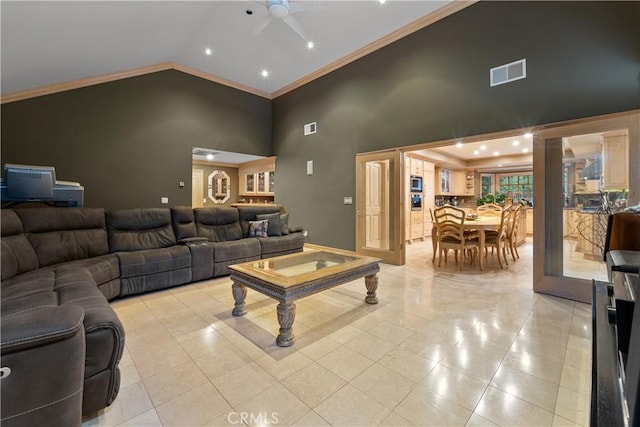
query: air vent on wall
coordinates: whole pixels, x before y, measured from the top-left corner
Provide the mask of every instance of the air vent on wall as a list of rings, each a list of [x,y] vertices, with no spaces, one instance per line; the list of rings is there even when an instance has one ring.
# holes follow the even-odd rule
[[[304,134],[305,136],[316,133],[317,128],[316,126],[316,122],[312,122],[304,125]]]
[[[522,59],[517,61],[490,69],[490,85],[491,87],[526,78],[526,59]]]

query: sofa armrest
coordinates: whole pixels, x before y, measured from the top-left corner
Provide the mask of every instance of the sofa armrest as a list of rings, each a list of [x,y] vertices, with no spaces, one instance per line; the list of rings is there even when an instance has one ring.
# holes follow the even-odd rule
[[[289,228],[289,233],[302,232],[304,231],[304,228],[300,226],[293,226]]]
[[[44,306],[26,310],[2,316],[2,333],[0,344],[2,355],[27,350],[31,348],[45,345],[68,338],[76,334],[83,327],[84,311],[80,306],[67,305],[63,306]]]

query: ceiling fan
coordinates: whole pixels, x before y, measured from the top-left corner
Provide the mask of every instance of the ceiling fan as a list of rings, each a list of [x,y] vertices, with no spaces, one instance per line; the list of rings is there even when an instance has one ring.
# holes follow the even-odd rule
[[[284,22],[300,36],[305,41],[309,41],[308,37],[296,19],[292,15],[299,12],[314,9],[311,5],[299,6],[293,6],[289,0],[266,0],[266,6],[270,16],[254,30],[254,34],[259,34],[272,22],[274,18],[278,19]]]

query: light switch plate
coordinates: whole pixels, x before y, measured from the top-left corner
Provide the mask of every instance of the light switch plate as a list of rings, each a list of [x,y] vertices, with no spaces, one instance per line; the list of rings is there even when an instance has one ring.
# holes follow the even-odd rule
[[[309,160],[308,162],[307,160],[307,175],[313,175],[313,160]]]
[[[350,196],[345,196],[344,199],[344,205],[352,205],[353,203],[353,198]]]
[[[168,204],[169,202],[169,201],[168,197],[161,197],[161,203],[164,204]]]

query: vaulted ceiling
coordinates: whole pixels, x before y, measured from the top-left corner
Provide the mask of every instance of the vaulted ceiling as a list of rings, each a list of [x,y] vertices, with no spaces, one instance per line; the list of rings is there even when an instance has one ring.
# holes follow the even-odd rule
[[[366,53],[466,6],[473,2],[376,0],[346,1],[96,1],[3,1],[1,5],[2,95],[164,63],[177,64],[267,97],[273,97]],[[310,40],[315,44],[311,50],[307,45]]]

